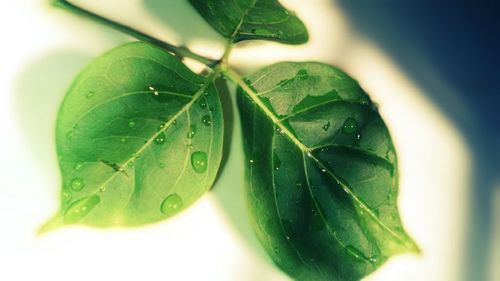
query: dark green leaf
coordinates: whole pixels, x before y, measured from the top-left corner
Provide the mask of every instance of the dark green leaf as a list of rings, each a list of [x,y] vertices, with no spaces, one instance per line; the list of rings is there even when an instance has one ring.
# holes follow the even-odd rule
[[[223,125],[220,100],[213,82],[218,74],[213,73],[206,77],[193,73],[172,55],[146,43],[131,43],[113,50],[97,59],[80,74],[70,89],[59,112],[56,132],[57,148],[62,176],[62,193],[60,213],[41,230],[47,230],[60,224],[79,223],[96,226],[107,226],[140,225],[157,221],[170,217],[190,205],[209,189],[215,178],[221,158],[222,148]]]
[[[202,17],[217,31],[225,37],[235,42],[254,39],[261,39],[275,41],[290,44],[301,44],[307,42],[308,38],[308,33],[306,28],[302,22],[291,12],[287,10],[276,0],[240,0],[236,1],[216,0],[189,0]]]
[[[403,229],[397,209],[398,177],[396,153],[387,128],[370,99],[355,81],[339,70],[331,66],[318,63],[280,63],[266,68],[247,78],[243,87],[239,89],[238,100],[242,121],[247,168],[247,193],[253,225],[259,239],[276,264],[297,280],[357,280],[373,271],[393,255],[406,252],[418,252],[417,246]]]

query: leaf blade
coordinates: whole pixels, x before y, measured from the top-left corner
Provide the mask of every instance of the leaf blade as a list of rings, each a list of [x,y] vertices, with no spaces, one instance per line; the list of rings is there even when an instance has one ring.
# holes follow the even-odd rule
[[[237,42],[257,39],[274,41],[289,44],[301,44],[308,41],[308,33],[306,28],[302,22],[291,12],[287,10],[276,0],[247,0],[243,1],[203,0],[190,0],[191,4],[206,21],[219,33],[233,42]]]
[[[57,148],[63,180],[60,216],[64,218],[63,224],[79,223],[102,227],[141,225],[158,221],[174,215],[196,201],[213,183],[221,160],[223,127],[221,105],[214,82],[219,74],[215,71],[205,77],[193,73],[172,55],[146,43],[131,43],[117,48],[98,58],[80,74],[68,92],[59,112],[56,133]],[[204,156],[195,161],[190,158],[195,154]],[[203,170],[195,169],[202,164]],[[205,119],[209,120],[208,124],[203,123]]]
[[[239,83],[238,101],[245,138],[250,138],[244,144],[247,160],[247,194],[254,228],[259,239],[278,266],[295,278],[302,280],[356,280],[375,270],[392,255],[405,252],[418,252],[418,247],[403,229],[399,217],[396,203],[398,179],[396,154],[388,131],[372,102],[355,81],[344,73],[330,66],[318,63],[280,63],[262,69]]]

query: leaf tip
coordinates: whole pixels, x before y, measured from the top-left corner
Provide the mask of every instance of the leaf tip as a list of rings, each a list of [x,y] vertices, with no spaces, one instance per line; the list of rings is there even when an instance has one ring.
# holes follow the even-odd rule
[[[40,226],[36,232],[36,236],[38,236],[39,237],[64,225],[64,221],[62,216],[58,213],[55,215],[42,225]]]

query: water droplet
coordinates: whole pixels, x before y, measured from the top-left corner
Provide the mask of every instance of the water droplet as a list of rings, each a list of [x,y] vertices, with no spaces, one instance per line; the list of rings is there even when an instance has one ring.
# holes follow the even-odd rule
[[[207,168],[207,164],[208,160],[207,155],[205,152],[198,151],[191,154],[191,161],[193,169],[198,173],[202,173],[206,172]]]
[[[154,140],[154,144],[161,145],[165,142],[166,138],[165,134],[164,133],[160,133]]]
[[[165,125],[163,122],[162,124],[160,124],[157,130],[158,131],[164,130],[162,129],[166,126]]]
[[[369,103],[369,102],[368,98],[363,96],[364,97],[361,97],[357,100],[363,105],[368,105]]]
[[[323,126],[323,130],[326,131],[330,128],[330,123],[328,120]]]
[[[160,209],[162,213],[168,216],[171,216],[179,212],[183,206],[183,201],[181,197],[177,194],[171,194],[164,199],[161,205]]]
[[[149,87],[148,85],[148,90],[151,91],[154,96],[158,96],[159,94],[159,93],[155,88],[154,86],[150,85]]]
[[[350,135],[356,133],[358,130],[358,122],[353,118],[347,118],[342,128],[342,132],[345,134],[349,134]]]
[[[195,136],[196,132],[196,125],[192,124],[190,127],[190,131],[189,129],[187,136],[190,140],[191,139]]]
[[[123,143],[126,143],[127,142],[127,138],[122,138],[119,140]]]
[[[159,168],[164,168],[165,167],[165,163],[159,163],[158,167],[159,165]]]
[[[302,188],[303,186],[301,182],[300,181],[296,181],[295,186],[298,188]]]
[[[377,255],[374,255],[370,257],[369,260],[371,263],[378,263],[380,259],[381,258]]]
[[[72,140],[74,136],[74,131],[73,130],[71,131],[66,134],[66,137],[68,140]]]
[[[280,134],[281,135],[282,135],[284,134],[284,130],[281,128],[277,127],[276,129],[276,133]]]
[[[71,200],[72,196],[69,192],[64,191],[62,194],[62,199],[64,203],[68,203]]]
[[[279,248],[278,247],[274,247],[273,250],[275,254],[278,254],[279,252]]]
[[[87,93],[86,98],[88,99],[92,99],[90,98],[94,97],[95,93],[91,91],[92,92]]]
[[[249,160],[250,163],[254,163],[254,160],[252,159]]]
[[[211,126],[211,117],[208,115],[206,115],[202,117],[202,122],[205,126],[209,127],[207,126]]]
[[[105,192],[106,190],[106,188],[104,187],[102,187],[98,190],[101,192]]]
[[[393,188],[389,189],[389,191],[387,195],[387,200],[392,200],[393,196],[393,189],[391,189]]]
[[[178,124],[177,123],[177,120],[173,120],[172,123],[174,125]]]
[[[83,168],[84,164],[83,162],[78,162],[80,163],[76,163],[74,167],[75,170],[81,170]]]
[[[82,190],[84,188],[85,184],[84,180],[80,178],[77,177],[72,180],[70,185],[73,190],[78,191]]]
[[[281,165],[281,161],[277,154],[275,152],[273,155],[273,165],[275,170],[278,171],[279,171]]]
[[[129,120],[127,125],[128,125],[129,128],[133,128],[136,127],[136,122],[135,121],[131,119],[132,120]]]
[[[78,221],[90,213],[95,206],[100,203],[100,197],[96,195],[85,197],[78,200],[71,204],[65,212],[64,215],[64,219],[65,223],[74,223]]]
[[[206,90],[204,93],[204,96],[208,96],[209,94],[208,90],[207,92]]]
[[[362,251],[355,247],[351,245],[348,245],[346,248],[347,251],[349,255],[350,255],[356,259],[362,261],[367,259],[365,255],[364,255]]]
[[[199,104],[201,108],[206,108],[207,104],[205,100],[206,99],[200,99]]]

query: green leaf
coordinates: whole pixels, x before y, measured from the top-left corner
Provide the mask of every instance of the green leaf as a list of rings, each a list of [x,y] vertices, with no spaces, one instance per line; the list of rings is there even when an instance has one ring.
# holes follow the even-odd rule
[[[387,128],[372,102],[356,81],[341,71],[329,65],[312,62],[308,63],[281,63],[266,67],[242,81],[238,93],[238,102],[242,120],[246,161],[247,190],[246,195],[249,203],[252,223],[259,239],[276,264],[297,280],[358,280],[376,269],[393,255],[408,252],[419,252],[418,248],[402,227],[397,207],[398,177],[396,153]]]
[[[218,75],[217,70],[205,77],[193,73],[171,54],[146,43],[132,43],[117,48],[98,58],[77,77],[69,91],[60,109],[57,125],[57,149],[62,176],[61,208],[59,214],[42,228],[42,232],[62,224],[78,223],[101,227],[116,226],[132,226],[150,223],[170,217],[190,205],[208,190],[213,183],[220,163],[222,151],[223,123],[220,100],[214,82]]]
[[[190,2],[198,12],[216,31],[233,42],[256,39],[261,39],[290,44],[301,44],[308,41],[308,33],[306,28],[302,22],[291,12],[287,10],[276,0],[240,0],[236,1],[216,0],[189,0]]]

